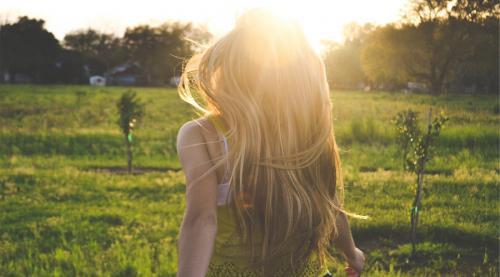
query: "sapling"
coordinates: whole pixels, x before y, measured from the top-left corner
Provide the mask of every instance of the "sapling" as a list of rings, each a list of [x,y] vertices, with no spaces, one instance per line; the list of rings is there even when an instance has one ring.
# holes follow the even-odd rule
[[[416,235],[419,218],[419,212],[421,209],[421,204],[423,185],[425,164],[430,158],[431,151],[431,146],[439,136],[442,127],[448,119],[442,111],[436,118],[432,119],[432,108],[429,109],[427,132],[422,135],[418,128],[418,117],[416,113],[410,110],[399,113],[394,121],[398,130],[399,140],[402,147],[407,147],[403,150],[405,162],[405,167],[417,175],[417,186],[415,196],[412,205],[410,217],[411,227],[412,257],[416,255]]]
[[[133,131],[141,120],[144,114],[145,110],[144,105],[137,96],[135,92],[131,91],[126,91],[128,92],[123,93],[118,101],[117,106],[119,114],[119,118],[118,123],[124,136],[127,152],[127,172],[130,173],[132,172],[132,134]]]

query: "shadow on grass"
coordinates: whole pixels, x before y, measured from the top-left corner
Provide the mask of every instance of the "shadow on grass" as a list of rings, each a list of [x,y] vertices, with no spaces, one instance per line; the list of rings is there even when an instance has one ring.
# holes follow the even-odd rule
[[[124,194],[127,199],[146,199],[152,201],[164,201],[172,197],[178,196],[185,191],[185,185],[181,183],[164,186],[136,186],[132,187],[120,188],[113,187],[106,189],[109,191],[119,192]]]
[[[451,226],[420,226],[417,236],[419,242],[426,241],[436,243],[445,243],[454,245],[463,248],[487,248],[493,251],[498,255],[498,246],[499,241],[496,237],[481,233],[477,233],[469,232],[455,228]],[[368,249],[375,249],[379,247],[394,247],[403,244],[410,243],[410,226],[396,226],[387,224],[353,229],[353,234],[361,248],[365,247]]]
[[[357,244],[365,253],[367,258],[366,271],[394,271],[411,272],[413,276],[426,276],[431,273],[435,276],[459,276],[496,276],[496,262],[498,258],[498,241],[495,236],[471,232],[447,226],[423,226],[419,229],[415,255],[412,254],[412,246],[409,237],[409,226],[396,226],[388,224],[353,229]]]
[[[118,226],[124,224],[124,222],[121,216],[116,214],[101,214],[97,215],[92,215],[88,217],[89,223],[93,224],[101,222],[112,226]]]
[[[432,169],[426,169],[424,173],[434,175],[439,174],[447,176],[451,176],[453,173],[453,169],[439,168],[436,168]],[[398,171],[391,167],[381,167],[365,166],[361,166],[359,169],[360,172],[376,172],[380,169],[382,169],[385,171]]]

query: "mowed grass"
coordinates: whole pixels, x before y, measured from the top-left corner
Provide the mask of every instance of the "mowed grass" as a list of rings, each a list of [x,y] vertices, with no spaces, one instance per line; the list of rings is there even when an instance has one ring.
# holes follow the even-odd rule
[[[0,86],[0,276],[175,276],[177,263],[176,243],[184,206],[184,180],[175,152],[175,138],[177,130],[184,122],[196,117],[190,108],[180,101],[174,89],[71,86],[5,86]],[[366,276],[433,276],[437,275],[498,276],[499,184],[499,118],[497,97],[457,95],[436,97],[382,92],[352,92],[332,91],[334,125],[343,163],[345,186],[345,204],[348,211],[370,216],[368,220],[352,219],[351,223],[355,239],[367,255]],[[450,118],[439,139],[425,179],[423,205],[418,235],[420,242],[416,259],[410,259],[411,247],[409,243],[409,214],[415,188],[415,176],[402,170],[402,158],[395,145],[395,131],[390,121],[397,112],[410,108],[420,111],[420,118],[426,118],[429,106],[436,112],[443,110]],[[123,139],[117,125],[116,100],[128,89],[134,89],[146,104],[146,116],[134,134],[133,143],[137,173],[130,176],[119,171],[126,163]],[[331,263],[331,272],[343,277],[343,262],[340,258]]]

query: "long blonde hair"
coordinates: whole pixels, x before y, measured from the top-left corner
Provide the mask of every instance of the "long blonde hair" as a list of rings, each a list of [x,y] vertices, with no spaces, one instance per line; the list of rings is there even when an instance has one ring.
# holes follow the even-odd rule
[[[180,96],[206,116],[218,116],[225,127],[230,151],[228,158],[230,167],[230,202],[241,238],[247,243],[251,256],[251,264],[268,270],[285,254],[292,266],[303,263],[311,253],[317,252],[323,265],[326,261],[331,240],[336,232],[335,220],[342,208],[343,186],[339,154],[335,139],[332,120],[330,95],[323,62],[308,43],[302,31],[297,24],[277,17],[267,10],[257,9],[248,12],[239,18],[234,29],[210,46],[201,54],[195,56],[186,64],[179,88]],[[219,160],[216,167],[227,161]]]

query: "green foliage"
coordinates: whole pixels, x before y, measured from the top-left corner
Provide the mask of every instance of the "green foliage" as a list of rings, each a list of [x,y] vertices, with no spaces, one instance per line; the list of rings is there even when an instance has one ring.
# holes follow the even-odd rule
[[[127,54],[122,44],[121,39],[112,34],[101,33],[95,30],[89,28],[89,29],[71,32],[65,35],[62,43],[65,47],[82,55],[91,75],[102,74],[108,71],[112,67],[124,62],[127,58]]]
[[[497,66],[498,46],[498,21],[500,17],[498,5],[495,1],[463,1],[441,0],[411,0],[405,13],[403,22],[381,26],[371,32],[363,45],[361,53],[361,62],[366,78],[378,87],[391,88],[401,88],[406,87],[407,82],[416,82],[425,84],[429,92],[436,94],[463,91],[465,87],[476,86],[481,87],[480,91],[484,93],[496,93],[498,89],[498,70]]]
[[[399,112],[392,121],[396,128],[398,133],[397,142],[403,154],[404,166],[404,170],[408,169],[416,173],[423,171],[422,167],[423,163],[430,160],[431,154],[430,150],[439,136],[443,124],[450,119],[442,112],[436,118],[435,117],[429,127],[428,133],[424,133],[419,129],[418,122],[418,112],[409,109],[405,111]]]
[[[131,91],[126,91],[128,92],[123,93],[117,104],[119,115],[118,123],[120,127],[125,138],[125,142],[127,149],[127,164],[128,172],[131,173],[132,171],[132,162],[133,156],[131,147],[132,139],[132,132],[136,126],[142,118],[144,113],[144,104],[137,98],[136,93]]]
[[[409,78],[408,74],[404,68],[404,65],[401,61],[401,57],[405,50],[401,45],[402,43],[401,32],[392,25],[387,25],[375,29],[367,38],[360,52],[360,58],[364,73],[369,81],[376,87],[383,86],[393,88],[402,87]]]
[[[144,105],[137,96],[136,92],[128,91],[123,93],[121,97],[117,103],[117,107],[119,115],[118,123],[120,127],[123,134],[131,141],[131,137],[130,135],[135,128],[141,120],[144,114],[145,110]]]
[[[179,73],[177,69],[181,68],[182,60],[190,57],[199,47],[191,42],[203,44],[211,40],[211,35],[206,28],[195,26],[191,23],[173,22],[166,22],[159,26],[141,25],[127,28],[123,36],[119,37],[112,34],[102,33],[92,29],[80,30],[66,34],[61,44],[50,31],[45,29],[45,20],[23,16],[18,18],[17,22],[9,23],[0,23],[0,72],[9,74],[11,83],[16,83],[15,76],[20,75],[36,83],[88,83],[88,77],[96,74],[101,75],[108,73],[115,66],[131,62],[140,64],[141,69],[137,74],[139,84],[153,85],[155,84],[164,85],[169,83],[171,77]]]
[[[397,142],[400,147],[402,151],[403,159],[403,169],[405,170],[409,169],[411,162],[407,155],[411,152],[412,147],[414,147],[415,143],[420,136],[420,131],[418,127],[418,112],[412,111],[411,109],[403,111],[397,114],[395,118],[391,122],[396,125],[397,133]]]
[[[413,147],[413,151],[410,151],[407,159],[410,170],[416,173],[423,172],[425,162],[429,161],[432,153],[431,150],[435,141],[439,136],[442,126],[450,119],[442,112],[435,118],[434,118],[428,128],[428,132],[422,136],[417,136]]]
[[[355,23],[353,23],[346,26],[344,32],[346,39],[344,43],[340,44],[333,42],[324,41],[323,43],[325,47],[323,54],[323,58],[326,68],[326,74],[332,88],[350,88],[357,87],[364,83],[366,79],[360,58],[363,45],[366,38],[373,30],[374,26],[370,24],[366,24],[362,26]]]
[[[56,59],[61,49],[58,41],[52,33],[45,29],[45,20],[30,18],[26,16],[18,17],[17,23],[6,24],[0,23],[0,70],[3,73],[9,73],[11,78],[10,82],[15,83],[15,74],[24,74],[36,82],[54,82],[56,69],[54,65]]]
[[[123,36],[122,42],[129,57],[140,63],[142,69],[141,76],[141,82],[148,85],[154,84],[161,85],[168,84],[170,78],[179,73],[176,68],[181,68],[182,60],[190,57],[196,48],[186,38],[194,39],[198,43],[202,43],[206,42],[210,39],[210,35],[206,30],[194,27],[191,23],[172,22],[174,23],[166,23],[156,27],[145,25],[141,25],[130,28],[128,28]]]

